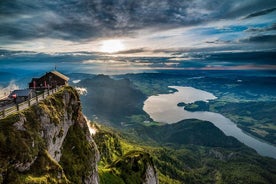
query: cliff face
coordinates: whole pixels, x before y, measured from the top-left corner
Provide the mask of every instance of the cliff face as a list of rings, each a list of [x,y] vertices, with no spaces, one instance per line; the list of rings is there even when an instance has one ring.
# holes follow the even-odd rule
[[[158,184],[158,179],[156,171],[153,164],[149,164],[146,169],[145,174],[145,176],[143,184]]]
[[[97,163],[99,159],[99,154],[95,143],[89,132],[86,120],[81,111],[79,96],[73,88],[69,87],[65,87],[64,89],[33,106],[21,112],[7,117],[7,118],[0,120],[0,183],[67,183],[71,182],[76,183],[98,183]]]
[[[35,105],[19,113],[11,115],[0,121],[0,183],[74,183],[95,184],[99,183],[98,169],[97,166],[100,159],[99,152],[102,154],[102,158],[100,163],[101,183],[112,183],[116,181],[120,183],[154,184],[158,183],[157,174],[152,159],[149,154],[141,151],[127,151],[123,150],[121,143],[116,135],[111,132],[101,131],[98,126],[97,133],[92,136],[91,131],[91,125],[82,114],[79,96],[76,91],[71,87],[66,87]],[[98,149],[94,139],[98,140],[99,147],[100,151]],[[107,166],[107,170],[102,169]]]

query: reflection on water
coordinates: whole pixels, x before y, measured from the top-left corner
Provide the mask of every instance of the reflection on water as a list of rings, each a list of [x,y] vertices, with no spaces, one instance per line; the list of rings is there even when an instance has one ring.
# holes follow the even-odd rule
[[[205,101],[217,98],[214,95],[205,91],[204,91],[190,87],[168,86],[171,88],[177,89],[178,91],[174,93],[170,94],[161,94],[156,96],[152,96],[147,99],[144,103],[144,111],[147,112],[154,121],[168,123],[175,123],[187,119],[198,119],[211,122],[228,136],[232,136],[236,138],[248,146],[256,150],[260,154],[264,156],[268,156],[276,159],[276,147],[267,143],[261,141],[244,133],[241,129],[236,126],[236,124],[229,119],[218,113],[203,111],[191,112],[187,111],[182,107],[178,107],[177,105],[179,102],[192,103],[196,101]]]

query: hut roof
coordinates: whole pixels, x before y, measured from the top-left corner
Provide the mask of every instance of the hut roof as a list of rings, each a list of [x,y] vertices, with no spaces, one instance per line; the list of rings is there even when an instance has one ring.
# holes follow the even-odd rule
[[[10,95],[9,96],[9,97],[13,97],[11,96],[16,94],[17,97],[25,97],[29,96],[32,91],[31,89],[19,89],[21,90],[16,90],[12,91]]]
[[[70,78],[66,76],[55,70],[54,70],[49,73],[51,73],[65,80],[66,81],[70,80],[68,79]]]

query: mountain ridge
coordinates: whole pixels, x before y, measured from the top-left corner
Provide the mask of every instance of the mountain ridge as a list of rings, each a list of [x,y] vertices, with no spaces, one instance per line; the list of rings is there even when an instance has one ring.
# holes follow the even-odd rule
[[[96,144],[89,130],[89,122],[82,113],[81,105],[79,96],[76,90],[70,86],[66,86],[59,91],[36,104],[20,112],[8,116],[0,121],[0,183],[74,183],[95,184],[99,184],[98,163],[100,159],[100,153]],[[133,177],[127,177],[131,181],[140,178],[139,183],[148,183],[154,180],[158,183],[157,175],[150,175],[155,166],[151,165],[151,170],[145,170],[139,171],[141,175],[136,175],[137,171],[133,172]],[[130,155],[126,158],[135,159],[135,155]],[[144,160],[142,163],[148,164],[150,160]],[[135,161],[140,163],[143,157]],[[129,171],[123,170],[122,174]],[[132,168],[132,162],[128,165]],[[142,152],[141,155],[147,154]],[[142,175],[147,177],[141,177]]]

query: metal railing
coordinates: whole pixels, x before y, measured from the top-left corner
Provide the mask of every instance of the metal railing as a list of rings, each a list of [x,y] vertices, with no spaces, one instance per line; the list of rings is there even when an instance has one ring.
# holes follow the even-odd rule
[[[63,86],[58,86],[60,87],[54,88],[49,90],[49,89],[42,91],[44,92],[26,101],[16,104],[13,105],[6,108],[4,107],[0,112],[0,119],[2,119],[13,113],[21,111],[35,104],[38,104],[39,102],[39,101],[43,100],[48,96],[53,94],[60,90]]]

